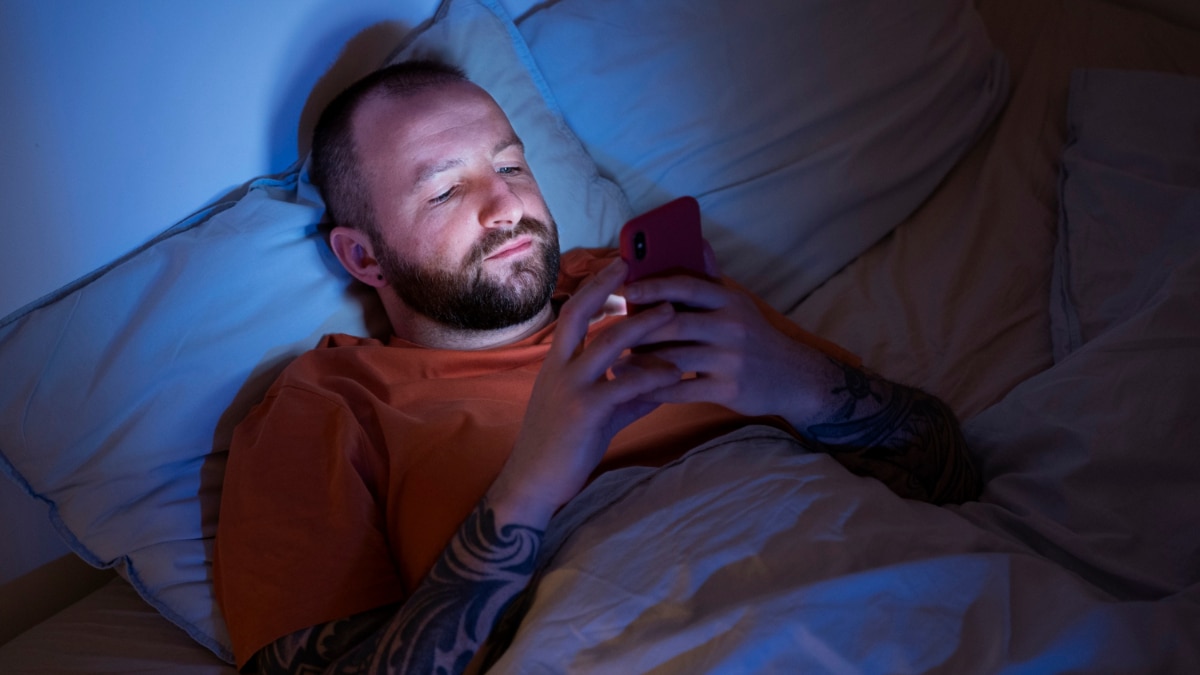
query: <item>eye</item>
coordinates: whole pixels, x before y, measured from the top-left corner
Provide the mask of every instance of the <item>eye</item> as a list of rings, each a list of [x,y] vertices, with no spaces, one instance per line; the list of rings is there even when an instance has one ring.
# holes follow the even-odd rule
[[[521,173],[522,169],[520,166],[502,166],[497,169],[497,173],[510,175],[517,174]]]
[[[451,188],[429,200],[431,204],[439,204],[444,202],[448,200],[454,193],[454,188]]]

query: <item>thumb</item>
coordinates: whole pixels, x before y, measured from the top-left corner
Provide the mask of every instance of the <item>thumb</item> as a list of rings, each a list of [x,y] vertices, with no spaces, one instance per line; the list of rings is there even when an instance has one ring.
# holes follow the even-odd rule
[[[714,279],[718,279],[721,275],[715,252],[713,248],[706,238],[702,240],[703,248],[703,256],[705,268],[705,272]]]

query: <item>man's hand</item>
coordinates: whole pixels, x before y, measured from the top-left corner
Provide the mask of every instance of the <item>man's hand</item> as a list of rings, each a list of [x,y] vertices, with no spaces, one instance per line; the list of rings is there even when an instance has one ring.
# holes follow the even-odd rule
[[[686,379],[648,394],[647,399],[662,403],[712,402],[749,416],[779,415],[799,430],[813,422],[829,404],[829,393],[840,372],[822,353],[785,335],[769,322],[749,296],[717,282],[686,276],[646,279],[626,287],[625,295],[630,304],[681,303],[697,311],[681,312],[647,337],[650,343],[666,343],[652,352],[657,358],[675,365],[681,372],[696,373],[694,378]]]
[[[627,302],[643,304],[680,302],[696,311],[682,312],[647,336],[645,341],[660,344],[653,351],[654,356],[696,376],[649,392],[642,398],[658,403],[711,402],[746,415],[775,415],[784,418],[797,433],[822,448],[855,473],[880,479],[901,496],[939,503],[977,499],[982,483],[969,455],[955,415],[944,402],[920,390],[895,383],[829,357],[783,333],[767,319],[748,295],[719,283],[685,276],[642,280],[625,288]]]
[[[649,396],[657,390],[677,383],[682,374],[670,364],[658,359],[621,355],[628,349],[653,341],[652,334],[667,325],[675,314],[669,303],[606,327],[585,344],[590,319],[602,311],[610,294],[622,285],[628,267],[617,259],[581,288],[560,310],[554,340],[536,381],[518,439],[508,461],[487,495],[500,520],[542,528],[556,509],[576,494],[600,461],[615,433],[658,406]]]

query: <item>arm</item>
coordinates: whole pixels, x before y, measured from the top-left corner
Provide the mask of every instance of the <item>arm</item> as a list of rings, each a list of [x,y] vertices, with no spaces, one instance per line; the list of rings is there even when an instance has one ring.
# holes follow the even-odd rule
[[[972,464],[955,415],[942,401],[920,390],[894,383],[872,373],[834,360],[778,331],[763,315],[748,295],[720,284],[688,277],[675,277],[637,282],[626,289],[627,300],[638,303],[681,302],[702,311],[681,313],[651,337],[655,342],[686,342],[656,350],[655,355],[696,376],[651,394],[654,402],[716,402],[745,415],[774,415],[784,418],[798,434],[827,451],[853,472],[879,478],[900,496],[940,503],[965,501],[978,497],[981,480]]]
[[[797,429],[805,437],[816,442],[855,474],[876,477],[900,496],[937,503],[960,503],[978,498],[981,488],[981,480],[971,460],[956,417],[944,402],[921,390],[897,384],[870,372],[828,359],[841,374],[841,381],[828,386],[836,408],[827,407],[808,424]]]
[[[459,673],[466,668],[509,604],[527,585],[532,576],[544,529],[554,511],[579,491],[618,431],[658,405],[641,399],[648,392],[679,380],[680,372],[663,362],[627,363],[621,354],[667,322],[674,313],[669,306],[608,327],[583,346],[590,319],[601,312],[610,293],[618,288],[625,274],[624,264],[616,263],[600,273],[561,308],[555,338],[535,384],[520,433],[506,465],[478,506],[460,527],[430,572],[404,603],[304,629],[280,639],[259,652],[258,661],[262,672]],[[616,377],[605,376],[610,368],[622,373]]]
[[[500,524],[486,496],[466,519],[428,575],[404,604],[383,607],[347,618],[307,628],[280,639],[258,653],[259,670],[264,673],[324,672],[385,673],[462,673],[504,609],[525,588],[533,572],[544,531],[514,523]]]

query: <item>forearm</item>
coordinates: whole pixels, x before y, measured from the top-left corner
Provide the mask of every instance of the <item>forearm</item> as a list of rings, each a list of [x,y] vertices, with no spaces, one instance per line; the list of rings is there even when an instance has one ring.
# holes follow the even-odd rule
[[[901,496],[936,503],[959,503],[977,498],[981,490],[981,479],[972,462],[956,416],[944,402],[920,390],[891,382],[873,374],[828,358],[831,367],[819,381],[819,412],[793,424],[803,436],[818,443],[840,462],[856,474],[876,477]]]
[[[428,575],[408,599],[394,611],[375,611],[307,629],[282,639],[260,652],[259,663],[262,672],[296,672],[307,667],[314,672],[339,673],[460,673],[465,669],[508,605],[529,584],[544,531],[518,524],[499,525],[486,497],[466,519]]]

